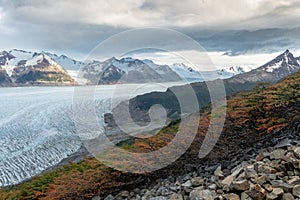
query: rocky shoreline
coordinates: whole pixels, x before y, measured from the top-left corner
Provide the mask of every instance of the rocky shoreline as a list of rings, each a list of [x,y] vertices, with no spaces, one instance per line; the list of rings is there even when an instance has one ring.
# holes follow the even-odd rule
[[[195,169],[185,174],[170,176],[166,178],[158,179],[152,183],[141,186],[131,190],[124,190],[115,194],[110,194],[104,197],[96,196],[92,200],[98,200],[102,199],[109,200],[122,200],[126,199],[143,200],[165,200],[169,199],[174,200],[210,200],[219,199],[238,200],[265,199],[269,200],[282,199],[287,200],[300,199],[300,136],[299,127],[295,127],[294,131],[285,130],[265,136],[251,148],[242,148],[238,151],[230,153],[230,160],[225,159],[229,157],[224,155],[224,159],[208,161],[193,167]]]

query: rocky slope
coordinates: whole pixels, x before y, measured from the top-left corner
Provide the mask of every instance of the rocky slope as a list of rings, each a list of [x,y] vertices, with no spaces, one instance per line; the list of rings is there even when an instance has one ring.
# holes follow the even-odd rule
[[[102,199],[109,200],[118,200],[127,199],[138,200],[142,199],[157,200],[184,200],[182,199],[197,200],[201,199],[206,200],[222,199],[235,200],[264,200],[262,199],[273,200],[280,199],[287,200],[300,199],[300,147],[299,134],[291,134],[287,136],[281,135],[281,138],[277,136],[273,140],[275,146],[261,149],[254,149],[260,153],[254,154],[250,160],[245,155],[249,154],[248,150],[239,152],[232,156],[229,161],[230,165],[223,164],[222,161],[218,163],[211,162],[210,165],[203,166],[194,171],[180,176],[157,180],[157,183],[145,188],[144,187],[136,188],[131,192],[124,190],[114,196],[111,194]],[[92,199],[94,200],[101,199],[99,195]]]

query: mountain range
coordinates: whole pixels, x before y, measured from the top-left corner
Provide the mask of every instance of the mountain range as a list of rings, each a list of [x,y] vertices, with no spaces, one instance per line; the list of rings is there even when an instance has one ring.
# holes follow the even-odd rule
[[[116,113],[122,112],[124,104],[129,105],[131,116],[138,122],[150,122],[149,113],[149,109],[155,104],[161,105],[166,109],[168,118],[171,121],[180,117],[181,112],[181,108],[176,96],[185,97],[190,96],[189,89],[191,86],[197,97],[199,108],[199,110],[210,103],[211,99],[207,84],[214,85],[214,81],[204,82],[196,82],[189,85],[175,86],[170,88],[164,92],[153,92],[137,96],[129,100],[129,102],[124,102],[114,108],[112,116]],[[288,50],[260,67],[247,72],[241,73],[223,80],[225,90],[227,97],[238,92],[251,90],[260,84],[264,83],[268,83],[272,84],[300,70],[300,62],[299,58],[294,57],[292,53]],[[215,98],[222,98],[222,94],[215,94]],[[216,79],[216,85],[218,85],[218,81]],[[262,85],[258,87],[265,87]],[[174,92],[177,92],[175,96]],[[113,119],[109,120],[113,122]]]
[[[59,55],[47,52],[35,52],[13,49],[14,50],[0,52],[0,86],[44,85],[63,85],[78,84],[82,85],[87,84],[102,84],[156,82],[174,82],[184,80],[190,82],[203,81],[204,77],[209,80],[214,79],[216,74],[220,78],[227,78],[231,76],[249,71],[249,67],[234,66],[227,69],[222,69],[215,71],[201,72],[190,67],[182,63],[177,63],[170,65],[163,65],[157,64],[150,60],[142,60],[129,57],[118,59],[113,57],[104,61],[93,60],[91,61],[79,61],[68,57],[64,55]]]

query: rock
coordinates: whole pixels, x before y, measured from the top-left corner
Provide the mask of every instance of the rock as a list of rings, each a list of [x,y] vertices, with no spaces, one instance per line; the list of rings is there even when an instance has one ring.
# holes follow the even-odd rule
[[[294,198],[292,194],[290,193],[285,193],[284,195],[283,193],[282,200],[294,200]]]
[[[240,200],[240,199],[239,195],[238,195],[234,193],[229,193],[231,194],[226,195],[226,199],[229,200]]]
[[[274,195],[276,194],[271,193],[267,194],[266,199],[267,200],[274,200],[278,199],[278,196]]]
[[[259,185],[257,184],[253,186],[253,188],[252,186],[250,190],[246,192],[250,197],[256,200],[261,200],[265,199],[267,193],[265,189],[264,189]]]
[[[294,177],[290,178],[287,182],[287,184],[292,185],[296,185],[300,184],[300,178],[298,177]]]
[[[294,185],[292,192],[293,195],[300,198],[300,184],[299,184],[295,186]]]
[[[298,160],[293,160],[292,163],[294,167],[294,168],[299,169],[300,169],[300,161]]]
[[[270,180],[276,180],[277,178],[277,174],[267,174],[267,179]]]
[[[269,184],[264,184],[263,186],[265,190],[269,191],[267,192],[272,192],[273,190],[273,186]]]
[[[274,188],[272,192],[268,194],[267,195],[266,199],[269,200],[273,200],[280,199],[282,196],[284,192],[283,193],[283,189],[279,188]]]
[[[281,186],[285,183],[281,180],[271,180],[269,181],[273,187],[283,187]]]
[[[183,200],[183,198],[181,194],[177,194],[175,193],[171,195],[170,195],[168,199],[171,200]]]
[[[108,195],[104,200],[114,200],[115,199],[112,195]],[[99,196],[99,200],[101,199]]]
[[[282,188],[273,188],[272,194],[273,193],[279,197],[282,196],[284,192]]]
[[[245,169],[245,178],[253,178],[257,177],[258,174],[257,173],[255,170],[253,165],[251,166],[250,166],[246,168]]]
[[[191,185],[194,187],[196,187],[204,184],[204,179],[203,179],[200,177],[195,177],[191,179]]]
[[[217,187],[216,184],[212,184],[207,187],[212,190],[216,190]]]
[[[119,195],[123,198],[125,198],[129,197],[130,193],[129,192],[124,190],[125,191],[121,191]]]
[[[277,171],[273,168],[265,164],[261,164],[263,165],[259,165],[257,169],[257,170],[259,173],[272,174],[276,173]]]
[[[186,181],[186,182],[182,184],[182,187],[187,188],[192,187],[192,184],[190,180]]]
[[[252,199],[246,192],[242,192],[244,193],[241,193],[241,200],[252,200]]]
[[[100,196],[96,196],[91,199],[93,200],[101,200]],[[109,199],[105,198],[105,200],[111,200],[115,199],[112,197],[113,199],[111,199],[107,198]],[[111,196],[110,194],[109,196]]]
[[[163,196],[159,196],[157,197],[152,197],[148,199],[150,200],[167,200],[167,198]]]
[[[256,157],[255,160],[257,161],[261,161],[266,157],[264,153],[260,152]]]
[[[282,140],[276,144],[275,148],[285,148],[289,146],[291,146],[291,141],[287,138],[286,138]]]
[[[264,185],[262,184],[266,183],[267,179],[267,176],[264,174],[256,178],[256,183],[260,185]]]
[[[289,184],[285,183],[284,183],[279,186],[282,188],[283,188],[284,192],[288,193],[292,192],[293,186]]]
[[[223,178],[224,177],[223,173],[221,169],[221,166],[220,166],[215,170],[214,175],[220,178]]]
[[[208,190],[200,190],[196,189],[192,191],[191,190],[190,197],[189,195],[190,199],[191,200],[214,200],[215,196],[216,198],[216,193],[214,191]]]
[[[300,158],[300,147],[296,147],[298,148],[294,149],[294,154],[299,160]]]
[[[286,154],[286,150],[281,149],[277,149],[275,150],[270,153],[270,159],[282,159],[285,155]]]
[[[228,176],[223,180],[221,182],[222,185],[225,185],[230,186],[232,183],[234,179],[234,177],[230,175]]]
[[[244,180],[240,181],[235,181],[232,183],[232,187],[234,190],[241,191],[245,191],[249,189],[250,187],[250,185],[248,181],[247,180]]]
[[[245,165],[241,164],[231,170],[231,174],[233,177],[237,177],[244,169],[244,166]]]

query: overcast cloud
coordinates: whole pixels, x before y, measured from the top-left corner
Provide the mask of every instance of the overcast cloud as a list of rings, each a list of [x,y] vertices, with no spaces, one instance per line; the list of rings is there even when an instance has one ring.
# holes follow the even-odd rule
[[[208,50],[214,52],[223,52],[231,56],[244,54],[263,53],[283,51],[287,48],[298,50],[300,45],[300,28],[298,28],[300,19],[300,0],[245,0],[241,1],[223,0],[124,0],[103,0],[99,1],[87,0],[0,0],[0,42],[2,49],[18,48],[23,49],[52,51],[58,53],[62,53],[81,58],[100,42],[112,35],[131,28],[152,27],[163,27],[175,29],[188,35],[199,42]]]

